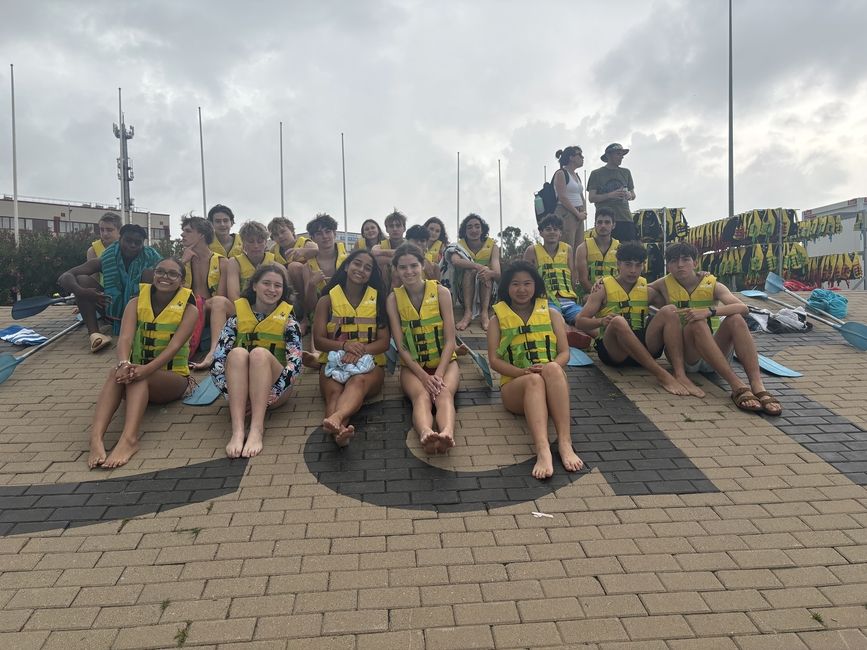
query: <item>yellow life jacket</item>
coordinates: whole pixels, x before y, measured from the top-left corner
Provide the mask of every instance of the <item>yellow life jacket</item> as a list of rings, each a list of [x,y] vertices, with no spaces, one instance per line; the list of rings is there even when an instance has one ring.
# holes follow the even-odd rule
[[[207,287],[211,295],[216,295],[219,288],[221,274],[220,271],[220,259],[223,257],[218,253],[212,252],[209,261],[209,265],[207,277]],[[188,261],[185,266],[185,272],[184,287],[188,288],[192,288],[193,274],[191,265]]]
[[[389,238],[385,238],[379,242],[379,245],[382,250],[393,250],[391,243]],[[405,239],[400,243],[404,243],[406,241]]]
[[[275,262],[275,255],[271,252],[264,253],[263,261],[258,265],[254,265],[243,251],[240,255],[236,256],[240,271],[240,291],[246,290],[250,280],[258,267],[262,265]]]
[[[377,319],[377,290],[372,287],[368,286],[357,308],[353,307],[346,297],[342,287],[335,285],[329,292],[331,303],[331,316],[329,321],[326,325],[326,331],[329,338],[333,340],[347,340],[352,342],[356,341],[368,344],[372,343],[376,340],[378,332]],[[385,366],[385,356],[383,352],[374,357],[377,366]],[[319,359],[320,363],[328,363],[328,352],[322,352]]]
[[[611,276],[606,276],[602,278],[606,293],[606,304],[598,315],[599,319],[611,314],[623,316],[628,322],[633,332],[639,333],[645,331],[648,312],[648,299],[647,282],[644,277],[639,277],[632,289],[628,294],[616,279]],[[605,329],[603,325],[599,330],[598,338],[602,338]]]
[[[277,359],[281,365],[285,365],[286,359],[284,334],[287,322],[292,313],[293,306],[284,301],[280,302],[274,310],[262,321],[257,320],[249,302],[245,297],[234,301],[237,318],[237,330],[236,345],[251,350],[255,347],[267,348]]]
[[[439,263],[441,259],[443,242],[440,240],[436,240],[427,250],[425,253],[425,258],[429,261],[433,263]]]
[[[500,330],[500,340],[496,352],[499,357],[518,368],[527,368],[532,365],[553,362],[557,355],[557,340],[552,326],[548,304],[546,298],[537,298],[532,312],[526,324],[505,302],[499,302],[492,306],[498,318]],[[500,384],[504,385],[514,378],[501,375]]]
[[[335,245],[337,252],[335,267],[335,270],[339,269],[347,257],[344,242],[336,242]],[[316,256],[315,256],[307,260],[307,264],[311,271],[311,273],[315,273],[321,270]],[[324,280],[317,284],[317,291],[321,292],[327,284]]]
[[[102,243],[101,239],[97,239],[91,243],[91,247],[92,247],[95,253],[97,258],[99,258],[106,248],[104,244]]]
[[[679,309],[692,308],[698,309],[709,308],[715,306],[714,291],[717,280],[715,276],[710,274],[704,276],[691,294],[669,273],[664,278],[665,285],[668,295],[669,302]],[[719,327],[720,321],[719,317],[715,316],[707,319],[712,332],[716,332]]]
[[[153,306],[151,300],[151,285],[146,283],[140,284],[137,306],[137,327],[130,359],[133,364],[146,364],[159,356],[166,347],[182,321],[185,310],[192,292],[189,288],[180,288],[172,299],[158,315],[154,317]],[[189,341],[188,339],[164,368],[183,376],[189,376],[188,358],[189,354]]]
[[[243,253],[242,242],[240,235],[237,233],[232,234],[233,241],[231,246],[227,251],[216,236],[209,246],[212,251],[229,258],[236,257]]]
[[[543,279],[549,299],[555,300],[559,297],[569,298],[577,300],[577,296],[573,288],[571,273],[568,262],[568,252],[569,246],[564,242],[560,242],[553,259],[548,253],[542,244],[535,244],[535,252],[538,270]]]
[[[486,266],[488,266],[491,259],[493,247],[495,243],[492,238],[488,237],[478,252],[474,253],[464,239],[460,239],[458,243],[471,257],[476,263]]]
[[[589,275],[589,280],[592,286],[600,277],[607,276],[613,276],[616,272],[616,252],[619,246],[619,240],[612,238],[610,247],[607,252],[603,255],[595,239],[590,239],[586,240],[587,250],[587,259]]]
[[[284,266],[288,264],[288,260],[283,255],[279,243],[275,241],[269,251],[274,254],[275,260],[278,263]],[[294,250],[303,248],[309,240],[311,239],[305,236],[300,236],[296,238],[295,243],[291,246],[289,250]]]
[[[405,344],[412,357],[423,367],[431,369],[437,368],[445,342],[443,331],[443,319],[440,312],[438,294],[438,283],[434,280],[426,280],[420,312],[415,308],[406,290],[403,286],[394,289]],[[453,353],[452,360],[457,358]]]

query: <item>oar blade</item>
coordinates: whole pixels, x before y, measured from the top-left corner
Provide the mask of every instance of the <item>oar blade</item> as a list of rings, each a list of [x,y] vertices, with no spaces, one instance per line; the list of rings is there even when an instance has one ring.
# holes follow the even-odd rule
[[[570,347],[570,355],[568,363],[567,361],[567,366],[574,367],[585,367],[594,365],[592,359],[583,351],[574,347]]]
[[[769,293],[778,293],[785,290],[783,279],[775,273],[769,272],[766,278],[764,290]]]
[[[767,299],[768,297],[767,293],[757,290],[740,290],[741,295],[751,298],[763,299]]]
[[[861,323],[853,322],[847,322],[840,326],[838,330],[847,342],[861,351],[867,350],[867,326]]]
[[[183,400],[183,404],[195,406],[204,406],[209,405],[218,399],[221,394],[219,388],[215,385],[210,373],[197,387],[190,396]]]
[[[12,307],[12,318],[17,320],[33,316],[42,312],[50,305],[63,303],[68,300],[68,297],[60,297],[38,296],[21,300],[14,303]]]
[[[391,339],[389,348],[385,351],[386,363],[386,369],[389,374],[394,374],[398,361],[399,356],[394,339]]]
[[[799,372],[791,369],[777,362],[770,358],[763,355],[758,355],[758,360],[760,368],[765,372],[774,376],[793,378],[804,376]]]
[[[8,353],[6,354],[0,355],[0,384],[6,381],[13,373],[17,365],[23,360]]]

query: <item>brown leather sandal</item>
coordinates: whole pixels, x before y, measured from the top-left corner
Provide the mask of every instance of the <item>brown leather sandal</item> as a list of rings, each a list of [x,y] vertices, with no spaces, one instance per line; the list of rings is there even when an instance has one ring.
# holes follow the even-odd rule
[[[732,390],[731,397],[732,401],[738,409],[750,412],[759,412],[763,411],[761,404],[757,407],[749,407],[744,404],[750,401],[760,402],[759,398],[751,392],[750,387],[745,386]]]
[[[762,406],[762,411],[769,416],[779,416],[782,412],[782,406],[778,399],[772,395],[767,391],[761,391],[754,394],[761,404]]]

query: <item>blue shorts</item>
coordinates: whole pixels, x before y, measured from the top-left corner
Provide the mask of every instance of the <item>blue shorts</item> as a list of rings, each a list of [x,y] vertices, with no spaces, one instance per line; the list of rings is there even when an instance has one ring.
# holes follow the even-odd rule
[[[559,304],[549,299],[549,307],[556,310],[560,311],[564,318],[567,324],[574,324],[575,319],[580,313],[582,309],[582,306],[574,300],[566,298],[558,298]]]

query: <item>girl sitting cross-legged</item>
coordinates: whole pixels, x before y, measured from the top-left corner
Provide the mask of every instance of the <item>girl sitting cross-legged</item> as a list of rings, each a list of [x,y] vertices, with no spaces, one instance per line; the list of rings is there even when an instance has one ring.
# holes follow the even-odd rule
[[[228,399],[232,430],[231,438],[226,447],[227,456],[231,458],[256,456],[262,451],[266,410],[277,408],[287,401],[291,393],[290,389],[301,371],[301,339],[298,325],[292,316],[289,285],[286,268],[274,263],[267,263],[258,267],[253,274],[247,287],[235,304],[236,315],[229,318],[224,327],[214,355],[214,365],[211,371],[214,383]],[[249,413],[250,429],[245,431],[245,420]]]
[[[401,387],[412,403],[413,424],[425,453],[445,453],[454,445],[455,411],[454,396],[458,388],[460,377],[455,355],[456,341],[454,317],[450,292],[433,280],[425,280],[424,273],[425,256],[419,248],[411,244],[404,244],[397,249],[392,260],[395,276],[401,284],[388,298],[387,307],[391,329],[394,335],[402,365],[400,372]],[[438,432],[433,429],[435,410]]]
[[[583,467],[583,462],[574,452],[571,439],[569,390],[564,368],[570,358],[565,322],[559,311],[549,308],[543,281],[534,265],[524,261],[515,261],[502,274],[502,301],[494,305],[495,314],[487,333],[488,354],[491,367],[501,374],[501,394],[503,405],[508,411],[525,416],[537,455],[532,474],[537,479],[548,479],[553,473],[553,462],[548,439],[548,416],[552,418],[556,430],[559,454],[566,471],[575,472]]]

